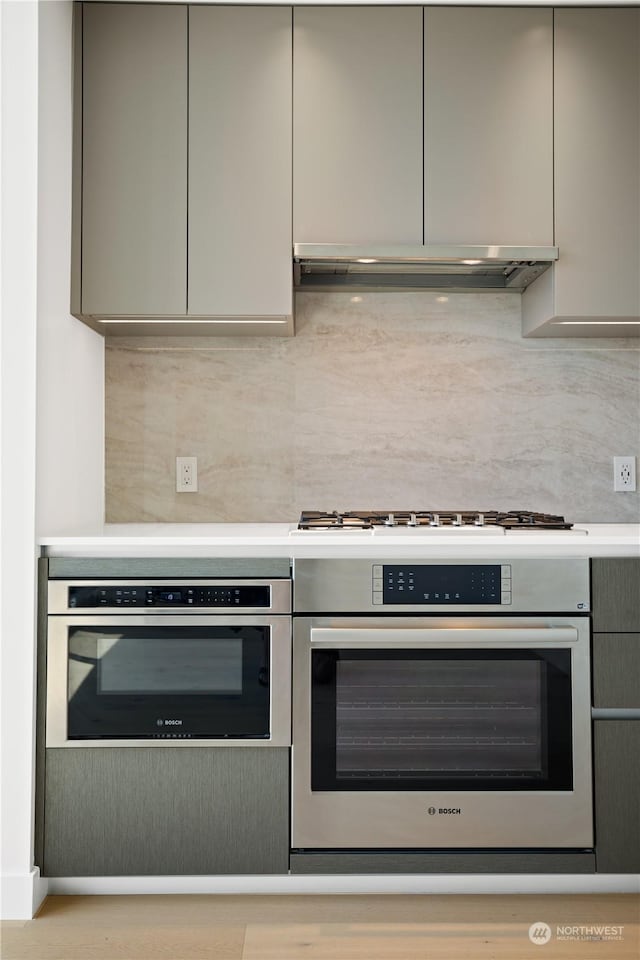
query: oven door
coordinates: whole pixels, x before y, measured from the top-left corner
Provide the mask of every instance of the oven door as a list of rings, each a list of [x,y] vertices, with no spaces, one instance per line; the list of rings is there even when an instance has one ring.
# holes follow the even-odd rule
[[[592,829],[588,619],[573,618],[388,618],[373,620],[296,618],[294,635],[293,800],[293,847],[298,848],[591,848]]]
[[[226,616],[99,616],[48,617],[47,696],[47,747],[154,745],[288,745],[290,741],[290,621],[288,617]]]

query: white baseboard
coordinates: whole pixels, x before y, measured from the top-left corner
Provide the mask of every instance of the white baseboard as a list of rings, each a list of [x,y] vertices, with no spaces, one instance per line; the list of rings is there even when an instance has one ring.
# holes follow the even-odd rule
[[[263,876],[107,877],[49,878],[49,894],[76,895],[205,894],[275,895],[318,894],[554,894],[633,893],[640,892],[640,875],[579,875],[355,875],[319,876],[309,875]]]
[[[4,920],[28,920],[34,916],[47,894],[49,886],[49,881],[41,877],[39,868],[35,867],[30,873],[22,875],[3,875],[0,879],[0,918]]]

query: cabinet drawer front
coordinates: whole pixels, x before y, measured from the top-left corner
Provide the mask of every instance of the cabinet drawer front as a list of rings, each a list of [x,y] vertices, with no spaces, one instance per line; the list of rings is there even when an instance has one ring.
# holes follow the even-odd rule
[[[591,561],[593,628],[594,632],[640,632],[640,559],[632,557],[626,558],[596,558]]]
[[[595,829],[596,845],[596,868],[598,873],[640,873],[640,831],[638,827],[638,811],[640,807],[640,767],[637,760],[640,755],[640,721],[612,721],[603,720],[594,722]]]
[[[44,874],[48,876],[178,875],[287,873],[289,853],[289,749],[238,748],[216,749],[195,747],[181,750],[160,749],[46,750]]]
[[[594,707],[599,708],[640,708],[640,634],[606,634],[601,633],[593,635],[593,662],[592,666]]]

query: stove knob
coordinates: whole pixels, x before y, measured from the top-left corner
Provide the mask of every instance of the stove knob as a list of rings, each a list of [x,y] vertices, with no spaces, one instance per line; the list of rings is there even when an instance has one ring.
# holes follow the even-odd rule
[[[396,524],[395,518],[393,513],[389,513],[388,517],[384,520],[384,524],[388,526],[395,526]]]
[[[460,513],[456,513],[454,522],[453,523],[454,526],[461,526],[463,525],[462,520],[462,514]]]
[[[478,514],[475,520],[474,519],[474,524],[480,526],[484,526],[485,522],[484,514],[482,513],[478,513]]]
[[[407,526],[413,527],[417,527],[418,525],[417,517],[416,513],[410,513],[410,517],[408,521],[407,522]]]
[[[438,513],[434,513],[433,515],[432,513],[432,518],[430,521],[430,525],[436,527],[440,526],[440,517]]]

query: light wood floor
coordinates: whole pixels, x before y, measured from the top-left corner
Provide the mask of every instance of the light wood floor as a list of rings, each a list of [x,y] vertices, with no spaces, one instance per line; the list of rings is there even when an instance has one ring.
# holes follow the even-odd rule
[[[640,898],[631,895],[529,896],[497,896],[206,896],[54,896],[47,899],[35,920],[2,924],[2,960],[491,960],[637,960],[640,956]],[[557,926],[622,926],[622,940],[557,940]],[[554,933],[548,944],[533,944],[527,935],[531,924],[547,923]]]

